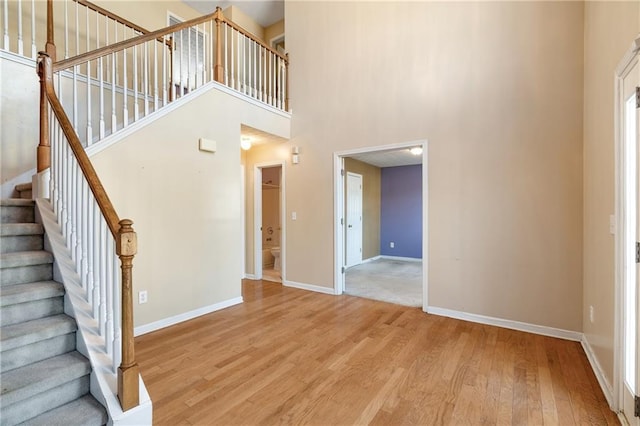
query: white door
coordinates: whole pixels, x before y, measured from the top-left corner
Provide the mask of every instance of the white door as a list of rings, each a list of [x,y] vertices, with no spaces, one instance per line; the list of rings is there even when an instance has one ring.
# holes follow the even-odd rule
[[[640,417],[637,417],[636,402],[640,388],[639,348],[640,336],[640,288],[639,283],[640,267],[637,251],[640,247],[640,176],[639,121],[638,96],[635,89],[640,85],[640,66],[637,58],[631,64],[627,73],[623,76],[622,93],[621,129],[622,138],[627,156],[626,173],[628,185],[626,194],[627,202],[626,212],[628,222],[627,237],[625,242],[626,252],[626,275],[623,288],[623,321],[622,392],[622,413],[631,426],[640,426]]]
[[[354,173],[347,172],[346,209],[346,267],[353,266],[362,263],[362,242],[363,238],[362,219],[362,211],[363,207],[362,194],[362,175]]]

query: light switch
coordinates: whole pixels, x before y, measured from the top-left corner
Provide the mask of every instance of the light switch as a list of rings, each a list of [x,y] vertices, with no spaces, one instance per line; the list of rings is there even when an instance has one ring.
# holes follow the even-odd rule
[[[203,138],[199,138],[199,150],[204,152],[208,152],[215,153],[217,149],[217,145],[216,141]]]
[[[292,220],[297,220],[297,214],[295,211],[291,213],[291,216]]]

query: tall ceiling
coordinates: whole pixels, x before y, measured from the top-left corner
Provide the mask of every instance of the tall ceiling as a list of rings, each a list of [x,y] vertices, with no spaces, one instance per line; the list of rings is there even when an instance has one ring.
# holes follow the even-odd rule
[[[220,1],[210,0],[184,0],[182,1],[203,14],[207,14],[215,11],[216,6],[220,6],[223,10],[232,5],[239,8],[263,27],[267,27],[284,18],[284,0],[224,0]]]

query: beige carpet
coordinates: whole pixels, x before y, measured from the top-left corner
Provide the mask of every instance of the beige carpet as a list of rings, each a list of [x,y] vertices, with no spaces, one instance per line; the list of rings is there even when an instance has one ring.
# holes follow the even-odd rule
[[[422,261],[408,261],[385,259],[383,258],[361,264],[347,269],[345,280],[345,293],[351,295],[383,301],[407,306],[422,307]]]

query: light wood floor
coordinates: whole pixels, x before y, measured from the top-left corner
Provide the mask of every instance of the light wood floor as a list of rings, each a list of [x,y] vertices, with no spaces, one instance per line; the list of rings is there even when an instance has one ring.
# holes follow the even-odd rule
[[[615,415],[610,411],[579,343],[566,341],[425,314],[419,309],[348,296],[331,296],[283,287],[279,284],[247,280],[242,286],[245,303],[136,338],[137,357],[154,406],[154,425],[247,425],[296,424],[327,425],[375,424],[458,425],[512,424],[517,425],[596,425],[619,424]]]

